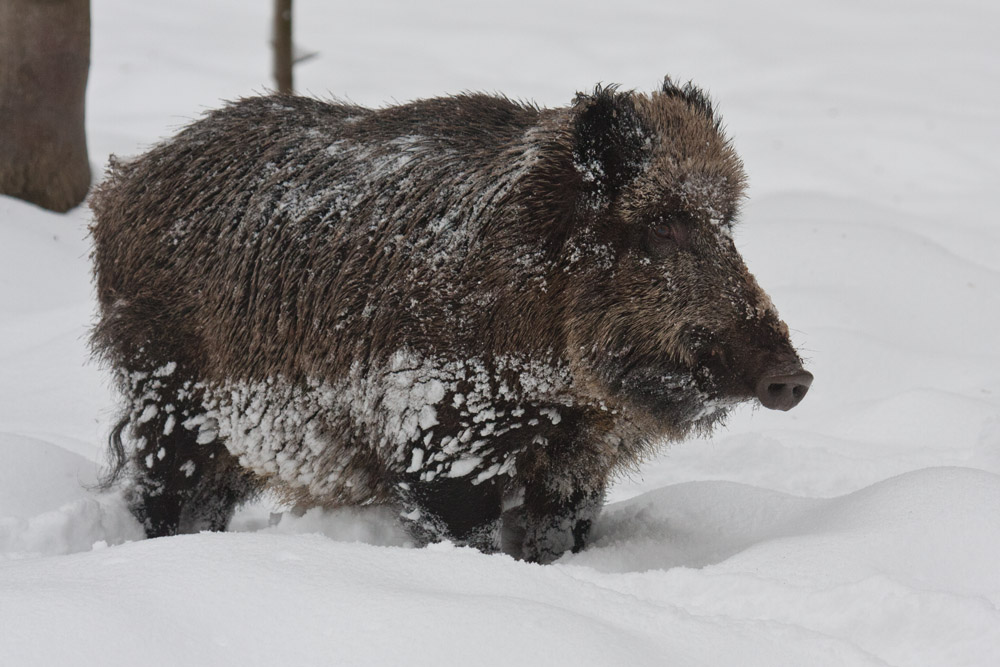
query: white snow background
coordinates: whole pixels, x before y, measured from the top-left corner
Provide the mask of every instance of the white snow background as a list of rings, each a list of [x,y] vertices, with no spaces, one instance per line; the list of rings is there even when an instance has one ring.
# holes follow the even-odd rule
[[[992,0],[764,0],[565,2],[555,0],[296,2],[296,42],[320,55],[296,68],[299,91],[377,105],[467,90],[496,91],[557,106],[600,81],[649,91],[667,74],[705,86],[717,101],[750,175],[752,187],[736,243],[790,326],[816,380],[807,400],[789,414],[743,406],[714,437],[670,445],[639,474],[616,485],[589,549],[545,567],[446,545],[409,549],[386,511],[315,513],[269,527],[267,502],[241,511],[230,532],[147,540],[117,500],[91,491],[115,408],[107,380],[87,358],[86,335],[94,314],[84,207],[64,217],[0,196],[0,665],[415,665],[1000,666],[1000,227],[996,216],[1000,166],[1000,5]],[[93,0],[93,54],[88,99],[89,149],[98,174],[110,152],[134,155],[224,100],[263,91],[269,84],[269,0]]]

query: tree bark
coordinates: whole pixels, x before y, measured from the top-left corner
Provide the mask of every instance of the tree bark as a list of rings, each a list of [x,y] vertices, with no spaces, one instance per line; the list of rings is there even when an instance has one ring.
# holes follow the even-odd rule
[[[274,10],[273,59],[273,75],[275,79],[278,92],[284,94],[293,94],[293,77],[292,73],[293,63],[292,22],[292,0],[275,0]]]
[[[91,177],[85,134],[85,96],[90,56],[90,0],[0,0],[0,193],[20,198],[51,210],[62,212],[81,204],[89,189]]]

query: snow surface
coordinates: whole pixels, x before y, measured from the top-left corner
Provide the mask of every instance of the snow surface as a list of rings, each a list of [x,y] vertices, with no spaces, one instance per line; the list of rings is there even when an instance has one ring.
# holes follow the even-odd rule
[[[321,55],[296,68],[299,89],[373,105],[464,90],[497,91],[555,106],[600,81],[648,90],[667,73],[705,85],[718,102],[751,177],[750,199],[734,238],[791,328],[817,380],[803,404],[788,414],[743,407],[714,437],[673,445],[615,488],[588,550],[543,567],[444,545],[412,550],[389,512],[376,509],[283,516],[266,501],[238,513],[230,533],[147,540],[117,499],[92,491],[115,408],[106,377],[87,360],[86,333],[94,314],[83,208],[61,217],[0,196],[0,662],[5,665],[762,665],[996,666],[1000,663],[1000,231],[995,212],[1000,160],[1000,5],[985,0],[751,1],[570,3],[547,0],[332,3],[296,0],[296,41]],[[89,149],[98,172],[108,153],[135,154],[222,100],[267,88],[269,1],[186,0],[164,3],[93,0],[94,48],[88,102]]]

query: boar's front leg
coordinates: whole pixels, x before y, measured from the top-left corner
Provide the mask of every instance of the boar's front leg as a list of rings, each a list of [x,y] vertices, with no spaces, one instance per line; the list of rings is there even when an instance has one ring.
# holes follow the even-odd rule
[[[550,563],[568,551],[579,552],[585,547],[592,528],[603,506],[607,482],[612,463],[607,450],[598,443],[564,442],[563,446],[551,441],[540,449],[529,453],[519,463],[519,481],[524,487],[523,503],[504,514],[503,537],[505,551],[531,562]]]
[[[401,517],[409,533],[420,546],[446,539],[460,545],[471,546],[485,553],[493,553],[500,549],[500,525],[502,505],[502,485],[495,476],[476,484],[474,475],[455,478],[439,477],[431,481],[420,480],[419,475],[408,475],[405,481],[398,485],[402,508]]]
[[[504,516],[505,547],[515,555],[528,561],[542,563],[552,562],[568,551],[578,552],[584,548],[594,523],[603,505],[604,499],[604,488],[578,488],[565,496],[543,488],[527,487],[525,491],[524,504]]]

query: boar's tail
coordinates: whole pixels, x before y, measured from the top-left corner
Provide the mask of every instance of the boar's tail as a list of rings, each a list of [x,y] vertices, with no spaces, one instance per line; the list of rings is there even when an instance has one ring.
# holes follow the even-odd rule
[[[107,469],[99,480],[96,489],[107,492],[117,482],[126,466],[128,458],[122,439],[122,434],[129,421],[127,415],[117,422],[108,439],[109,444],[108,451],[109,463]]]

